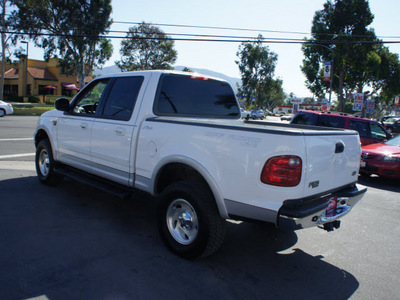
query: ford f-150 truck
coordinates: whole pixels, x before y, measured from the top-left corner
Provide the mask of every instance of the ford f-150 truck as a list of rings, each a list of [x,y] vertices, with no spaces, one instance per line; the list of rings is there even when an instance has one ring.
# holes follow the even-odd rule
[[[257,121],[242,121],[240,107],[229,84],[222,80],[184,72],[164,71],[145,71],[124,73],[96,78],[79,92],[70,103],[65,97],[55,101],[56,110],[47,112],[39,118],[35,135],[37,176],[41,182],[48,185],[57,185],[65,175],[117,194],[126,195],[135,190],[141,190],[155,196],[158,202],[157,222],[162,240],[173,253],[188,259],[204,257],[216,251],[223,241],[226,219],[263,221],[273,223],[278,227],[296,229],[318,226],[330,231],[339,227],[340,221],[364,195],[366,188],[359,189],[356,184],[360,161],[360,141],[357,131]]]

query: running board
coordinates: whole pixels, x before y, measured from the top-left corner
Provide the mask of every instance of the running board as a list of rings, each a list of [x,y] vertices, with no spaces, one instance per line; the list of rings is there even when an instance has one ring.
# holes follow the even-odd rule
[[[126,199],[130,198],[135,191],[135,189],[124,186],[120,184],[109,181],[102,178],[86,172],[70,167],[63,165],[57,165],[53,170],[58,173],[67,177],[83,183],[104,191],[113,195],[121,198]]]

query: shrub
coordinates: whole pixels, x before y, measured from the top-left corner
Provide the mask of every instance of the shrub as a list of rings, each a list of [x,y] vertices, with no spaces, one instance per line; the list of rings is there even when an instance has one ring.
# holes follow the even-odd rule
[[[52,105],[54,105],[54,103],[56,99],[49,99],[45,101],[45,104]]]
[[[12,97],[8,97],[7,100],[9,102],[19,102],[23,103],[24,101],[23,102],[24,97],[20,96],[10,96]]]
[[[36,97],[32,96],[29,96],[28,101],[28,102],[33,103],[39,103],[40,101],[40,99]]]

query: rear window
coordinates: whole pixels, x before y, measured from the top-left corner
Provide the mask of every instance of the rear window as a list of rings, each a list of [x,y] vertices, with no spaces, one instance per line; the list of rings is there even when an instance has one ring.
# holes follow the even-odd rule
[[[199,77],[194,77],[168,74],[162,76],[159,86],[156,100],[154,104],[154,112],[156,115],[177,116],[186,116],[210,118],[212,117],[227,118],[240,118],[240,111],[232,89],[228,83]]]

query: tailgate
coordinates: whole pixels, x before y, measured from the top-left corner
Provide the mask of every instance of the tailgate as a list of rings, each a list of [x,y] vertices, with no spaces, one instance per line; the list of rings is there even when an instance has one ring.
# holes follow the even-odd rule
[[[361,154],[361,148],[358,133],[354,131],[343,131],[337,134],[328,133],[324,134],[321,131],[319,135],[309,135],[305,132],[306,150],[307,158],[304,166],[305,178],[304,185],[305,197],[317,193],[322,193],[357,181]]]

